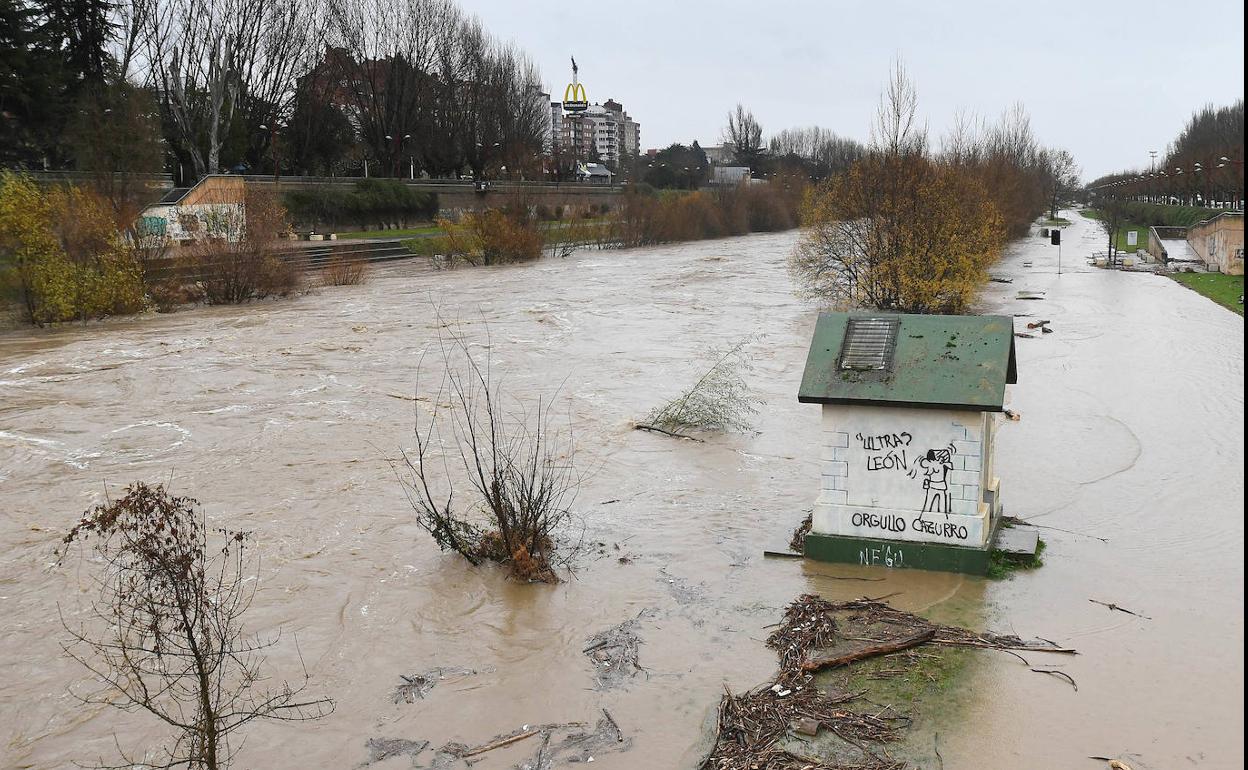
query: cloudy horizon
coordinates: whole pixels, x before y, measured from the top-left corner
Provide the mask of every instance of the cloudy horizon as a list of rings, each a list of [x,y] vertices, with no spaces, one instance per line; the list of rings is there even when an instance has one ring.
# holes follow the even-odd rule
[[[601,8],[540,0],[519,4],[495,0],[461,0],[465,11],[476,14],[493,34],[522,48],[541,68],[545,86],[558,100],[571,75],[569,58],[575,55],[590,102],[619,101],[642,126],[642,150],[698,140],[705,145],[720,140],[727,113],[738,101],[754,111],[767,136],[784,128],[816,124],[865,142],[879,95],[893,61],[900,57],[918,88],[920,113],[936,143],[961,112],[992,120],[1017,101],[1026,106],[1038,139],[1046,146],[1069,149],[1082,167],[1084,181],[1118,170],[1148,168],[1150,149],[1163,153],[1197,109],[1208,104],[1224,107],[1244,97],[1244,10],[1242,4],[1208,3],[1198,35],[1185,32],[1160,40],[1153,30],[1173,31],[1173,5],[1159,2],[1087,4],[1062,15],[1004,13],[1000,3],[962,2],[954,8],[939,4],[850,2],[837,4],[785,3],[764,6],[734,2],[692,6],[643,0],[628,4],[613,25],[601,25]],[[1213,18],[1215,33],[1203,33]]]

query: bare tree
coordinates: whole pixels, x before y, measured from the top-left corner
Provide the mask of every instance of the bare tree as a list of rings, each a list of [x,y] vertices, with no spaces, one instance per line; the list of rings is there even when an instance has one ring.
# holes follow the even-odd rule
[[[454,330],[438,340],[443,369],[435,390],[425,390],[418,381],[414,451],[404,451],[404,490],[420,524],[442,549],[457,551],[475,565],[484,559],[508,564],[514,576],[526,580],[558,582],[554,571],[556,538],[571,517],[570,509],[581,481],[574,464],[575,448],[571,431],[560,431],[555,425],[551,398],[539,398],[533,407],[510,403],[493,374],[488,352],[482,361],[472,354],[469,341]],[[465,483],[473,491],[466,508],[485,510],[488,522],[473,522],[454,492]],[[427,419],[421,419],[422,405],[430,405]]]
[[[1059,206],[1080,187],[1080,169],[1071,154],[1066,149],[1047,150],[1043,155],[1043,167],[1049,195],[1049,210],[1050,218],[1056,218]]]
[[[94,577],[100,595],[87,609],[88,624],[72,626],[62,618],[71,638],[64,650],[94,674],[101,687],[83,696],[85,702],[152,714],[175,732],[171,742],[138,758],[126,757],[123,767],[217,769],[229,767],[237,748],[236,734],[255,719],[302,721],[323,717],[334,710],[331,699],[303,697],[309,679],[305,669],[302,684],[271,690],[262,688],[263,651],[278,641],[244,634],[240,621],[254,598],[253,564],[246,554],[248,533],[219,529],[210,533],[194,499],[170,496],[162,487],[137,483],[128,488],[123,498],[93,507],[63,540],[67,546],[94,538],[94,552],[103,563],[102,573]]]
[[[190,161],[197,176],[218,172],[221,145],[232,117],[239,87],[238,53],[245,38],[252,38],[258,29],[261,16],[259,3],[249,0],[174,0],[158,5],[150,17],[147,35],[147,56],[162,97],[162,108],[174,129],[178,148]]]
[[[888,82],[881,96],[874,125],[871,132],[873,149],[889,156],[923,155],[927,147],[927,126],[918,124],[917,111],[918,101],[917,90],[900,59],[896,59],[893,64]]]
[[[1126,222],[1126,202],[1116,195],[1106,195],[1096,201],[1096,208],[1100,215],[1100,220],[1105,230],[1107,239],[1107,264],[1111,266],[1117,264],[1118,255],[1117,246],[1118,237]]]
[[[761,154],[764,147],[762,135],[763,130],[761,125],[750,110],[738,103],[733,111],[728,113],[725,131],[725,139],[733,146],[738,162],[749,163]]]
[[[153,5],[150,13],[139,16],[145,25],[145,54],[162,100],[162,109],[173,130],[177,149],[190,161],[197,176],[220,171],[220,153],[237,111],[251,119],[250,131],[266,120],[283,120],[293,97],[295,82],[309,67],[320,39],[317,8],[312,2],[266,2],[262,0],[164,0]]]
[[[854,139],[840,136],[831,130],[816,126],[786,129],[773,136],[769,143],[769,154],[775,158],[794,156],[814,165],[813,171],[820,177],[842,172],[863,156],[865,148]]]

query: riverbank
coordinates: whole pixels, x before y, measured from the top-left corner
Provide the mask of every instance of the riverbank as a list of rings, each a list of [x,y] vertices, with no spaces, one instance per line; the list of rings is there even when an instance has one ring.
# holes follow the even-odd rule
[[[1175,273],[1171,277],[1179,283],[1239,315],[1244,316],[1243,298],[1244,294],[1244,276],[1233,276],[1216,273]]]

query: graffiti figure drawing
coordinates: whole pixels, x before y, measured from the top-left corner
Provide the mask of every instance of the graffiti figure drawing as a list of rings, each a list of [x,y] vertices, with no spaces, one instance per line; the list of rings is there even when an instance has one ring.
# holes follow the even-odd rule
[[[948,480],[949,473],[953,468],[952,458],[955,450],[952,446],[942,449],[929,449],[923,457],[916,463],[911,472],[912,477],[919,473],[923,475],[922,485],[925,492],[923,512],[941,512],[948,516],[951,510],[951,501]]]

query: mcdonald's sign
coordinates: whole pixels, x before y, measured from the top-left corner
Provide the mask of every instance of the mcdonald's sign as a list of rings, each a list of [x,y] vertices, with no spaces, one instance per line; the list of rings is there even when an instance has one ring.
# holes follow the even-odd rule
[[[584,86],[578,82],[568,83],[565,89],[563,104],[563,109],[568,112],[576,112],[585,111],[589,105]]]

